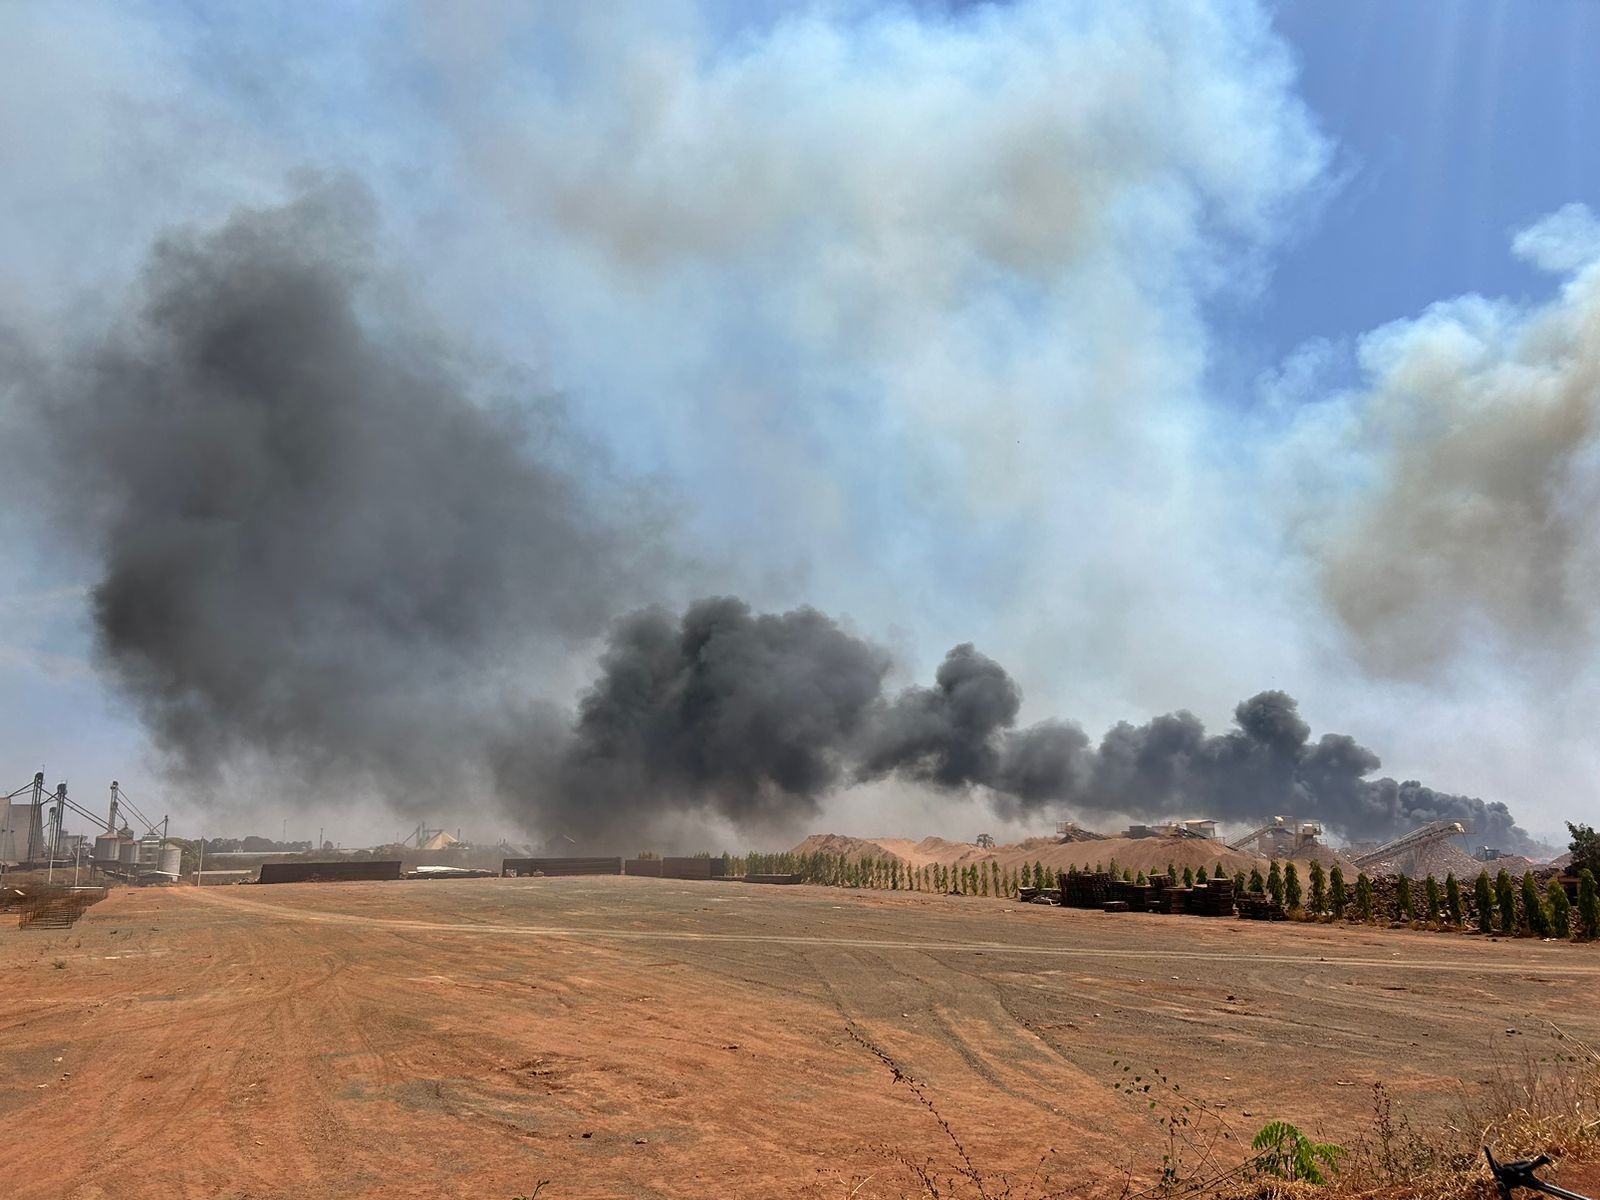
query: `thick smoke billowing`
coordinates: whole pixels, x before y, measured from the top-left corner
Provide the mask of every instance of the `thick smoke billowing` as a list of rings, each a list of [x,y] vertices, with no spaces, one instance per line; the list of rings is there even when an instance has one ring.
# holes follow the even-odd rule
[[[695,603],[678,619],[657,608],[636,613],[618,622],[601,659],[601,676],[579,703],[576,720],[567,736],[521,738],[502,745],[496,759],[503,787],[539,805],[543,819],[563,834],[591,837],[627,822],[635,827],[664,811],[707,812],[741,825],[787,824],[814,811],[817,800],[837,785],[846,753],[875,702],[890,662],[884,653],[813,609],[757,616],[740,600],[720,597]]]
[[[1237,705],[1233,730],[1209,736],[1195,715],[1182,711],[1157,717],[1142,726],[1119,722],[1094,747],[1078,726],[1057,720],[1015,729],[1021,692],[999,664],[965,644],[952,649],[937,672],[935,688],[910,687],[881,708],[859,766],[864,778],[896,773],[942,787],[987,787],[1001,810],[1015,816],[1047,811],[1172,816],[1203,815],[1226,821],[1253,822],[1278,812],[1319,821],[1351,839],[1385,838],[1423,821],[1463,820],[1492,844],[1523,851],[1536,848],[1503,804],[1439,792],[1413,781],[1367,780],[1381,765],[1377,756],[1345,735],[1325,734],[1314,742],[1293,698],[1280,691],[1265,691]]]
[[[1482,839],[1510,850],[1538,849],[1503,804],[1435,791],[1413,781],[1369,780],[1380,759],[1346,735],[1327,734],[1313,741],[1292,697],[1266,691],[1237,705],[1234,728],[1211,736],[1190,712],[1162,715],[1143,725],[1117,724],[1096,745],[1074,724],[1056,720],[1015,729],[1022,694],[1002,665],[965,643],[949,651],[932,686],[880,694],[889,656],[812,609],[757,617],[739,600],[701,601],[677,619],[649,609],[617,623],[601,661],[601,673],[568,731],[541,725],[502,745],[497,763],[502,787],[535,807],[563,833],[590,844],[619,828],[638,828],[664,813],[707,812],[745,826],[784,825],[808,817],[848,773],[858,782],[894,775],[947,791],[980,789],[1005,816],[1065,815],[1207,816],[1249,824],[1278,813],[1322,821],[1334,832],[1352,839],[1383,839],[1428,820],[1466,821]]]
[[[390,799],[483,775],[529,827],[598,844],[681,817],[712,817],[743,828],[794,826],[839,787],[892,775],[945,791],[977,789],[1008,814],[1204,815],[1242,822],[1281,812],[1320,820],[1346,837],[1382,837],[1438,817],[1469,821],[1484,839],[1515,850],[1529,843],[1504,806],[1372,776],[1380,760],[1346,736],[1312,738],[1291,697],[1266,691],[1237,706],[1234,728],[1212,736],[1186,711],[1111,728],[1097,745],[1066,720],[1017,728],[1022,692],[1001,664],[963,643],[948,653],[931,686],[883,694],[891,656],[810,607],[769,616],[732,597],[699,601],[678,617],[655,607],[610,620],[667,583],[642,548],[659,542],[603,510],[602,472],[551,425],[537,429],[497,414],[438,337],[390,295],[369,246],[372,205],[360,188],[333,184],[280,209],[239,212],[217,232],[167,237],[151,256],[134,313],[100,341],[23,377],[59,524],[98,564],[91,602],[101,657],[181,776],[202,777],[240,760],[263,761],[327,783],[366,782]],[[551,706],[537,667],[577,655],[610,623],[598,677],[571,714]]]
[[[334,769],[418,788],[460,776],[502,704],[484,685],[495,667],[542,638],[569,639],[599,632],[613,600],[632,589],[632,545],[595,513],[571,474],[529,452],[534,435],[559,446],[559,431],[492,411],[431,329],[390,302],[369,244],[374,206],[357,185],[324,184],[280,209],[238,212],[216,232],[167,236],[148,258],[134,311],[108,335],[25,383],[43,427],[40,450],[63,530],[99,561],[91,602],[100,655],[180,774],[204,777],[239,754],[262,754],[310,773]]]

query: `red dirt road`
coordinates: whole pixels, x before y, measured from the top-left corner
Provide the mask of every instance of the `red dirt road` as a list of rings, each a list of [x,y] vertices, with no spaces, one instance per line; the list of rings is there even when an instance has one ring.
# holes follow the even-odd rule
[[[614,878],[117,891],[71,931],[0,931],[0,1192],[17,1200],[178,1198],[517,1197],[586,1197],[748,1196],[885,1197],[916,1194],[907,1161],[948,1170],[959,1160],[934,1116],[869,1047],[877,1046],[914,1078],[983,1171],[1009,1175],[1026,1195],[1041,1157],[1056,1187],[1156,1168],[1164,1139],[1146,1104],[1113,1090],[1113,1058],[1165,1074],[1213,1106],[1243,1142],[1271,1116],[1341,1141],[1363,1128],[1374,1082],[1383,1080],[1414,1123],[1454,1110],[1458,1080],[1473,1088],[1494,1056],[1546,1049],[1550,1021],[1585,1039],[1600,1039],[1600,956],[1592,948],[1374,930],[1104,914],[921,895]]]

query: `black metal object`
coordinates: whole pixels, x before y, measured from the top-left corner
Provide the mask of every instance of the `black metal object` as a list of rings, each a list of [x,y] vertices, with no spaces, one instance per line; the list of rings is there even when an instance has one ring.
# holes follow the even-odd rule
[[[262,884],[271,884],[301,882],[366,881],[397,880],[401,878],[402,863],[398,861],[351,860],[327,862],[283,862],[262,864],[258,881]]]
[[[1569,1200],[1592,1200],[1581,1194],[1538,1179],[1534,1172],[1550,1164],[1551,1160],[1544,1154],[1532,1159],[1514,1160],[1504,1163],[1497,1161],[1490,1149],[1485,1145],[1484,1153],[1503,1200],[1513,1200],[1513,1191],[1518,1188],[1524,1188]]]
[[[668,856],[661,859],[662,868],[661,872],[662,878],[681,879],[697,879],[702,880],[722,877],[725,873],[725,864],[721,858],[681,857]]]

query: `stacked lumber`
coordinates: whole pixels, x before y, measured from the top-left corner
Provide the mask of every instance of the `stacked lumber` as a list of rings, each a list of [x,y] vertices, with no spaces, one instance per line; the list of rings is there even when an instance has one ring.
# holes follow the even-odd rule
[[[1083,908],[1099,908],[1110,898],[1108,893],[1111,882],[1109,873],[1080,872],[1075,874],[1063,875],[1059,887],[1060,903],[1064,906]]]
[[[1232,879],[1218,879],[1195,885],[1187,898],[1185,911],[1198,915],[1209,916],[1233,916],[1235,912],[1235,900],[1234,885]]]
[[[1158,911],[1167,915],[1181,914],[1188,911],[1188,902],[1194,888],[1168,884],[1158,892]]]
[[[1239,917],[1246,919],[1265,920],[1286,920],[1286,914],[1283,908],[1269,896],[1260,892],[1246,892],[1234,897]]]

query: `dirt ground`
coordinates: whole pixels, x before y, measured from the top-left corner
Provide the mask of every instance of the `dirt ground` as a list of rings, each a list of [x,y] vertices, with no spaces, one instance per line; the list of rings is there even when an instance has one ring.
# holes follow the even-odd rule
[[[1588,947],[1373,930],[1061,910],[971,898],[617,877],[117,890],[70,931],[0,930],[0,1192],[17,1200],[178,1198],[517,1197],[567,1197],[786,1196],[860,1198],[918,1195],[914,1165],[948,1173],[960,1160],[940,1117],[980,1171],[1010,1178],[1019,1197],[1150,1174],[1166,1145],[1159,1118],[1192,1095],[1242,1147],[1265,1120],[1282,1116],[1321,1136],[1346,1141],[1366,1126],[1378,1080],[1414,1124],[1449,1118],[1497,1062],[1551,1049],[1550,1023],[1600,1041],[1600,954]],[[1112,1084],[1159,1071],[1180,1087],[1155,1110]],[[878,1052],[916,1081],[926,1105]]]

